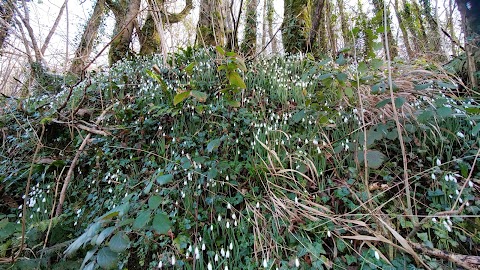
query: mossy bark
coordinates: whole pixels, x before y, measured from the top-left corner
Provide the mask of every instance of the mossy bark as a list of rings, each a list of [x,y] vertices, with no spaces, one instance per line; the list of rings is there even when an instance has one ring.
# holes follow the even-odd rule
[[[70,67],[69,72],[76,75],[80,75],[87,64],[88,59],[93,49],[98,33],[99,29],[104,17],[105,13],[105,0],[98,0],[95,4],[93,12],[91,16],[86,25],[79,44],[75,52],[75,56]]]
[[[284,0],[284,17],[282,31],[282,38],[285,52],[290,53],[307,52],[308,48],[308,40],[311,27],[311,15],[310,11],[311,5],[311,0]]]
[[[200,11],[199,20],[197,26],[197,39],[196,43],[201,47],[206,46],[215,46],[217,45],[222,46],[226,46],[226,36],[224,16],[222,9],[223,5],[221,0],[201,0],[200,7]]]
[[[244,39],[241,48],[241,52],[247,57],[253,57],[256,53],[257,31],[257,12],[258,0],[247,0],[246,5],[247,8],[246,13],[245,24]]]
[[[391,58],[395,58],[398,54],[398,49],[396,41],[393,36],[391,28],[391,24],[390,13],[388,9],[388,4],[386,11],[384,8],[384,0],[373,0],[374,10],[375,8],[376,17],[380,19],[377,20],[377,26],[386,26],[387,30],[387,34],[385,37],[384,30],[380,33],[385,53],[387,52],[386,46],[388,41],[389,50]],[[387,19],[386,24],[384,21],[385,15]]]

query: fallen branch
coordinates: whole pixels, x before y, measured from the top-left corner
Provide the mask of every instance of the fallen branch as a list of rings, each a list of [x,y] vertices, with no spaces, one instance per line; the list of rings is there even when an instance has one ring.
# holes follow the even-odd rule
[[[67,190],[71,177],[72,179],[73,172],[79,159],[80,155],[83,151],[87,144],[90,140],[92,133],[89,133],[84,139],[76,154],[68,171],[65,179],[63,184],[59,199],[59,202],[56,209],[55,216],[59,216],[62,212],[63,204],[65,200]],[[111,105],[105,109],[97,119],[95,123],[97,126],[103,120],[105,115],[113,106],[114,105]]]
[[[466,255],[453,253],[433,248],[431,248],[421,244],[409,241],[409,243],[413,248],[422,252],[423,254],[441,259],[449,261],[469,270],[476,270],[480,269],[480,256]]]
[[[111,135],[111,133],[98,129],[82,124],[78,123],[79,124],[75,124],[68,122],[62,121],[55,119],[53,119],[52,122],[60,124],[66,124],[71,125],[78,128],[86,131],[90,133],[96,134],[98,135],[107,136]]]

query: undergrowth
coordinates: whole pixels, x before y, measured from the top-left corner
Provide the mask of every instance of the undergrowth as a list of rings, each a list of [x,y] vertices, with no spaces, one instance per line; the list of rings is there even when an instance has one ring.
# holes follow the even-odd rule
[[[168,68],[159,56],[120,62],[107,71],[94,73],[80,83],[53,96],[32,96],[23,100],[3,99],[0,123],[2,134],[0,173],[2,201],[0,219],[0,256],[10,269],[73,269],[84,268],[153,269],[174,266],[179,269],[426,269],[452,269],[457,262],[429,254],[426,250],[441,250],[454,254],[479,255],[479,169],[475,166],[479,148],[478,104],[473,99],[455,92],[456,85],[440,72],[421,70],[395,63],[394,87],[407,154],[414,216],[407,215],[401,151],[391,107],[383,60],[353,63],[343,57],[318,61],[305,56],[273,57],[245,65],[236,54],[210,50],[200,51],[190,48],[171,56]],[[70,179],[64,203],[58,204],[66,178]],[[365,111],[358,109],[359,94],[363,99]],[[368,179],[364,179],[365,163],[368,167]],[[360,123],[363,114],[366,125]]]

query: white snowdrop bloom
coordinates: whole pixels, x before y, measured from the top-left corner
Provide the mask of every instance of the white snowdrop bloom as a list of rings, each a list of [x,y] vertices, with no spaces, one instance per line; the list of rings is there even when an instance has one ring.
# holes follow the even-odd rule
[[[211,224],[210,227],[210,231],[213,231],[213,224]]]
[[[33,214],[31,214],[29,218],[32,219],[33,218]]]
[[[199,250],[198,247],[195,247],[194,252],[195,255],[199,254]]]
[[[226,226],[227,230],[228,229],[230,228],[230,224],[229,221],[227,221]]]
[[[202,243],[202,248],[201,246],[203,252],[204,251],[206,250],[206,246],[205,243]]]
[[[231,217],[233,220],[237,220],[235,219],[237,218],[235,213],[232,213]]]
[[[175,265],[176,264],[176,260],[175,255],[172,255],[171,261],[172,265]]]
[[[456,195],[459,195],[460,191],[459,193],[459,190],[455,190]]]
[[[75,227],[77,225],[77,221],[75,221],[74,224]]]
[[[227,205],[227,209],[231,209],[231,204],[229,202]]]
[[[432,172],[431,177],[434,181],[436,178],[435,174],[433,173]]]
[[[329,229],[327,232],[327,236],[330,237],[331,237],[331,231]]]
[[[210,263],[212,262],[208,262],[207,269],[208,270],[212,270],[213,268],[212,264]]]
[[[19,205],[18,209],[20,209],[20,211],[23,207],[22,203],[21,205]]]
[[[461,198],[459,198],[459,202],[462,203],[463,203],[463,199]]]
[[[449,224],[445,221],[443,221],[443,224],[445,228],[446,228],[448,232],[451,232],[452,230]]]
[[[113,191],[112,187],[111,189],[110,187],[108,190],[109,193],[112,193]]]
[[[234,221],[234,226],[237,227],[238,225],[237,220]]]
[[[219,213],[217,220],[219,223],[222,219],[222,218],[220,214]]]
[[[158,268],[162,268],[163,266],[163,262],[161,261],[159,261],[158,266]]]
[[[464,138],[466,136],[461,132],[460,131],[456,133],[457,136],[461,138]]]
[[[230,256],[230,252],[231,251],[227,250],[225,256],[225,258],[229,258]]]
[[[315,139],[311,142],[315,145],[318,145],[318,141],[319,140]]]
[[[228,270],[228,266],[226,265],[224,269],[224,270]]]
[[[296,257],[295,260],[295,267],[297,267],[297,269],[300,265],[300,263],[298,257]]]
[[[437,158],[436,160],[436,164],[437,166],[441,166],[441,162],[440,159]]]
[[[468,184],[470,188],[473,188],[473,182],[471,181],[469,181]]]
[[[218,262],[219,258],[218,253],[216,253],[214,259],[215,262]]]
[[[220,253],[222,257],[225,257],[225,251],[223,247],[222,246]]]
[[[41,210],[39,206],[36,210],[36,212],[40,212]]]
[[[46,198],[44,197],[43,196],[42,203],[45,203],[46,202]]]
[[[437,223],[437,219],[434,217],[433,216],[432,221],[433,223]]]
[[[381,259],[380,258],[379,254],[377,250],[375,250],[374,255],[377,260]]]
[[[256,204],[256,207],[257,209],[260,208],[260,205],[258,201]]]
[[[19,213],[18,217],[21,218],[23,215],[23,213]]]
[[[232,250],[233,250],[233,242],[231,242],[229,246],[229,249]]]
[[[267,268],[268,265],[267,260],[268,259],[264,259],[263,262],[263,267],[266,268]]]

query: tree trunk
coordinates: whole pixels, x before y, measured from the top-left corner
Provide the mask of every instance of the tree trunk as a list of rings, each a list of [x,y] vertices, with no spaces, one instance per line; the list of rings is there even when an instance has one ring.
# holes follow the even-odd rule
[[[79,44],[75,52],[75,57],[72,62],[69,72],[74,73],[72,74],[80,75],[87,64],[88,59],[93,49],[94,43],[97,37],[99,29],[104,17],[105,11],[105,0],[97,0],[92,14],[87,23]]]
[[[392,59],[396,57],[398,54],[398,48],[395,40],[392,33],[391,26],[390,14],[389,13],[388,4],[386,11],[384,8],[384,1],[386,0],[373,0],[373,4],[375,9],[375,13],[378,15],[381,15],[380,25],[382,26],[386,26],[387,30],[387,36],[385,37],[384,33],[381,34],[382,44],[383,42],[385,54],[387,53],[387,49],[386,47],[387,43],[386,38],[389,38],[388,39],[388,43],[390,54]],[[383,19],[384,17],[384,12],[386,12],[386,16],[387,20],[385,23]]]
[[[323,11],[325,4],[325,0],[314,0],[314,7],[312,15],[312,19],[311,28],[309,36],[308,43],[309,50],[313,52],[315,56],[319,56],[319,53],[326,53],[327,49],[325,25],[325,13]],[[319,38],[318,43],[317,40],[318,36]]]
[[[247,57],[253,57],[256,53],[256,48],[257,26],[257,12],[258,0],[247,0],[246,3],[247,8],[246,12],[244,38],[241,48],[242,53]]]
[[[290,53],[305,52],[308,50],[308,41],[310,29],[311,27],[310,22],[310,0],[284,0],[284,13],[282,37],[284,49],[286,53]]]
[[[344,0],[338,0],[337,2],[339,9],[339,13],[341,24],[341,29],[344,42],[343,46],[346,47],[352,45],[351,42],[352,37],[347,23],[348,19],[346,15],[345,16],[344,5]]]
[[[399,9],[399,5],[398,0],[395,0],[394,5],[394,9],[397,19],[399,23],[399,27],[402,33],[402,36],[403,40],[407,53],[409,59],[412,60],[415,58],[415,53],[412,49],[410,44],[408,32],[405,25],[402,15]]]
[[[197,26],[197,44],[201,46],[215,46],[217,45],[222,46],[226,46],[226,35],[224,27],[224,15],[222,11],[223,3],[222,5],[222,0],[201,0],[200,5],[200,11],[199,20]]]
[[[166,24],[172,24],[177,23],[183,20],[189,13],[193,7],[192,0],[187,0],[184,8],[178,13],[171,13],[165,14],[165,9],[164,4],[166,3],[162,0],[158,1],[153,0],[149,0],[148,3],[150,9],[148,13],[147,18],[140,32],[140,41],[141,45],[140,52],[141,55],[147,55],[157,53],[162,50],[162,38],[159,30],[156,24],[162,24],[162,26]]]
[[[478,1],[456,0],[462,19],[462,26],[464,34],[465,40],[466,57],[468,80],[467,84],[473,88],[478,88],[479,86],[478,82],[480,78],[477,71],[480,70],[480,51],[479,47],[480,43],[480,4]]]
[[[109,64],[112,65],[122,59],[129,55],[130,51],[130,44],[132,40],[132,36],[135,22],[137,16],[139,12],[141,0],[119,0],[118,2],[114,2],[110,0],[106,0],[107,4],[114,14],[115,18],[114,37],[110,45],[109,56]]]
[[[14,9],[14,8],[10,6],[10,2],[8,1],[1,1],[0,4],[0,22],[1,20],[0,29],[0,56],[2,55],[1,50],[7,38],[13,21]]]
[[[430,0],[421,0],[423,8],[423,13],[428,23],[428,37],[429,35],[428,43],[428,47],[429,53],[435,55],[434,59],[438,61],[443,61],[446,59],[445,54],[442,47],[441,38],[437,22],[435,19],[437,11],[432,11],[432,8],[430,4]]]
[[[268,30],[268,34],[270,39],[272,39],[271,43],[272,53],[276,53],[278,49],[277,39],[274,35],[273,30],[273,23],[274,21],[273,16],[275,11],[274,8],[273,4],[273,0],[266,0],[267,2],[267,12]]]
[[[330,48],[327,52],[328,55],[332,57],[336,54],[337,50],[337,42],[336,33],[334,29],[335,25],[335,21],[331,20],[336,18],[335,12],[334,14],[333,9],[333,8],[331,0],[325,0],[325,8],[326,14],[325,19],[326,17],[325,23],[326,29],[329,37],[328,39],[330,42]]]

